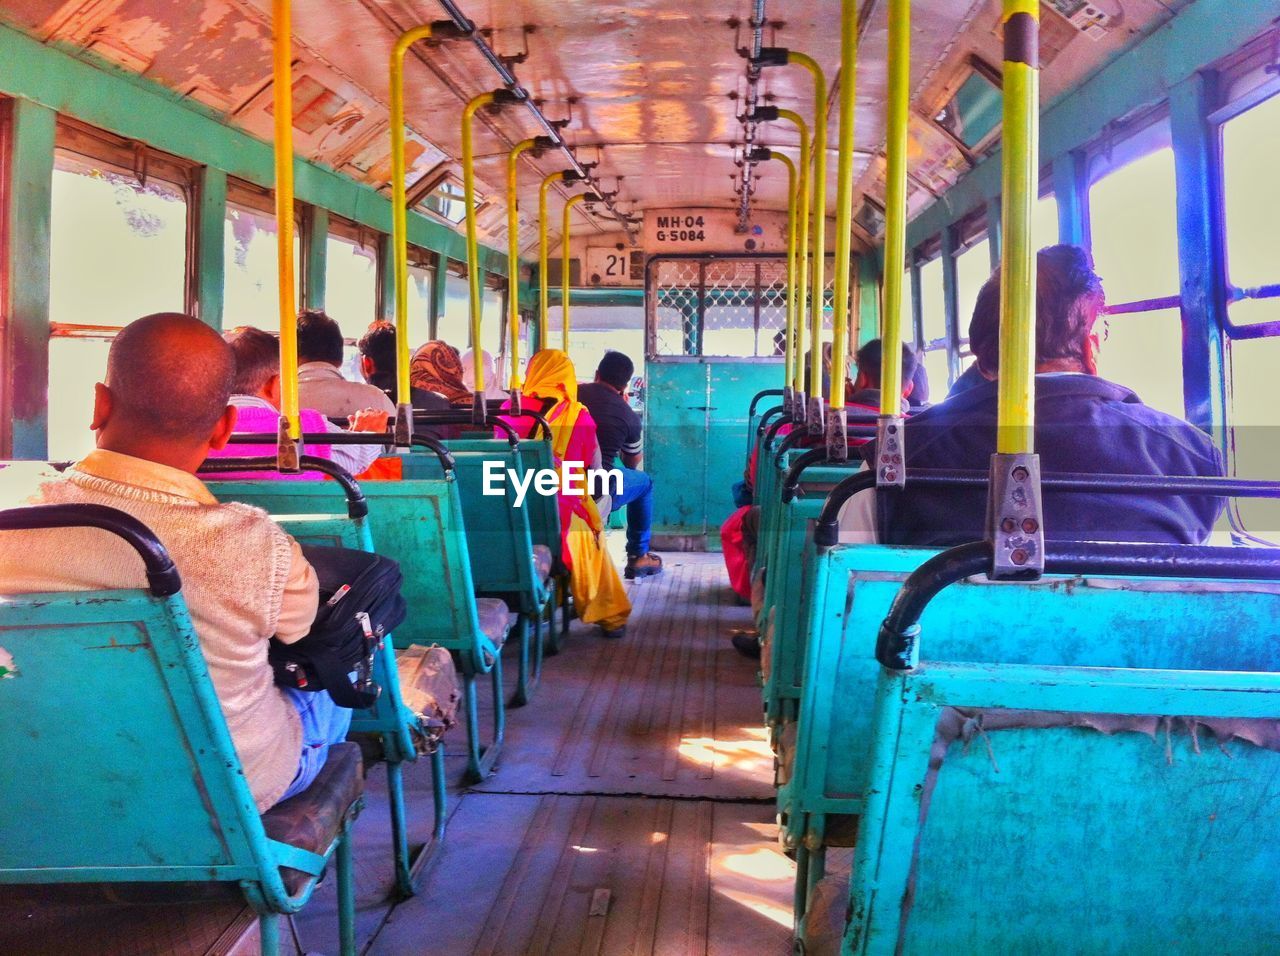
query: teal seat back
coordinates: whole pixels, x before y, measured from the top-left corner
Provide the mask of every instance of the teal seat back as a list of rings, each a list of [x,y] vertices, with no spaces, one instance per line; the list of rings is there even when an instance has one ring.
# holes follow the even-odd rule
[[[403,592],[410,610],[407,619],[395,630],[395,646],[437,643],[451,650],[474,651],[482,641],[477,620],[468,547],[456,481],[439,478],[392,481],[365,481],[360,485],[368,501],[369,515],[364,521],[378,552],[399,562],[404,579]],[[336,514],[346,509],[342,489],[332,481],[267,481],[207,482],[212,493],[221,500],[243,501],[278,515]]]
[[[870,645],[888,599],[898,590],[872,552],[847,565],[833,552],[828,614],[844,590],[846,651],[825,646],[832,672],[819,680],[835,690],[827,747],[863,800],[850,909],[861,916],[846,936],[846,952],[1266,953],[1280,947],[1275,901],[1280,897],[1280,850],[1273,835],[1279,809],[1280,743],[1280,591],[1273,586],[1183,579],[1057,578],[1034,584],[961,583],[940,592],[921,618],[921,666],[907,675],[851,661]],[[1266,720],[1268,724],[1221,724],[1222,740],[1203,723],[1193,732],[1188,719]],[[1104,714],[1102,729],[1061,724]],[[1146,726],[1108,715],[1150,715]],[[997,729],[992,722],[1012,715],[1013,728]]]
[[[948,588],[928,606],[921,623],[929,659],[987,664],[1226,671],[1280,671],[1280,594],[1264,585],[1226,591],[1220,583],[1180,580],[1052,578],[1033,584],[961,583]],[[862,545],[837,547],[818,557],[805,663],[793,781],[803,810],[824,807],[827,813],[857,813],[867,773],[867,748],[880,668],[873,655],[879,626],[906,576],[935,552],[925,549]]]
[[[523,475],[523,461],[505,440],[453,440],[447,444],[454,461],[454,470],[466,533],[473,585],[482,593],[522,595],[534,603],[540,588],[533,565],[532,546],[527,509],[516,506],[517,490],[508,472]],[[441,473],[440,461],[432,454],[412,454],[403,459],[403,474],[406,479],[438,477]],[[488,475],[497,467],[502,480],[493,483]],[[522,505],[526,505],[529,497],[542,497],[531,490]],[[500,494],[485,494],[486,490],[495,486]]]
[[[284,895],[278,872],[265,867],[269,844],[240,766],[181,594],[159,598],[145,589],[0,595],[0,644],[16,671],[0,682],[0,724],[4,729],[4,771],[0,777],[0,883],[143,881],[239,881],[262,884]],[[0,546],[8,546],[9,533],[0,533]]]
[[[562,550],[562,533],[558,499],[554,496],[531,494],[526,497],[523,506],[527,513],[532,543],[545,546],[550,550],[553,558],[553,567],[559,567]],[[525,471],[536,471],[554,469],[554,462],[551,444],[548,440],[525,439],[520,442],[519,452]]]

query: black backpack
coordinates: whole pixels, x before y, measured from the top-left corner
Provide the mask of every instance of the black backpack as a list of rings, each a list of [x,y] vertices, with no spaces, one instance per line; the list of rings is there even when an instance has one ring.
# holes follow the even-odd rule
[[[369,708],[382,690],[372,679],[373,656],[381,646],[383,638],[405,619],[407,610],[401,591],[402,577],[398,562],[376,554],[344,548],[302,545],[303,554],[314,568],[319,581],[319,610],[308,634],[292,644],[271,639],[268,656],[276,684],[306,691],[327,690],[337,705],[355,709]]]

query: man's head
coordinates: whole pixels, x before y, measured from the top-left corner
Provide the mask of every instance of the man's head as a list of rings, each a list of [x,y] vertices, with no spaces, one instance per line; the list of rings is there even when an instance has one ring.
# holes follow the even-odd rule
[[[609,385],[619,392],[625,391],[629,384],[634,373],[634,365],[631,359],[623,353],[615,351],[607,351],[598,366],[596,372],[596,381],[604,383]]]
[[[265,399],[279,409],[281,400],[279,346],[277,338],[268,333],[255,327],[241,326],[223,334],[235,358],[234,393],[259,397]]]
[[[394,380],[397,369],[397,351],[395,326],[388,322],[378,321],[372,324],[358,342],[361,372],[366,381],[377,384],[379,380]]]
[[[134,321],[118,334],[110,347],[106,381],[96,385],[93,424],[99,448],[139,457],[194,472],[211,448],[223,448],[235,425],[235,410],[228,405],[235,375],[235,360],[230,348],[214,330],[193,317],[179,313],[156,313]]]
[[[339,367],[344,363],[344,339],[341,329],[335,321],[322,311],[309,309],[300,313],[297,322],[297,340],[298,358],[300,363],[323,362]]]
[[[1037,259],[1036,337],[1036,364],[1039,371],[1080,371],[1095,374],[1098,343],[1093,331],[1095,322],[1106,301],[1101,281],[1094,271],[1092,259],[1086,250],[1072,245],[1057,245],[1040,250]],[[989,378],[997,377],[999,365],[1000,275],[998,269],[979,291],[969,331],[971,348],[981,371]]]
[[[882,340],[877,338],[868,342],[858,350],[855,357],[857,374],[854,384],[855,390],[870,389],[879,389],[881,385],[882,351]],[[902,346],[902,368],[901,373],[902,393],[904,397],[909,396],[913,390],[918,361],[914,351],[905,342]]]

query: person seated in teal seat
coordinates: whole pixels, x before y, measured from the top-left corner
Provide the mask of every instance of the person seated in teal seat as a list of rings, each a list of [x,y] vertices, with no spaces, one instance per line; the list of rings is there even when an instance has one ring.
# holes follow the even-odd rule
[[[230,403],[237,367],[231,348],[216,331],[191,316],[159,312],[133,322],[118,334],[110,348],[105,382],[96,385],[91,428],[96,432],[96,449],[56,478],[41,477],[16,494],[27,504],[87,503],[112,507],[137,517],[154,532],[174,560],[214,687],[256,805],[260,811],[307,788],[322,768],[330,745],[345,739],[352,711],[336,706],[326,691],[307,693],[275,686],[267,648],[273,636],[288,644],[307,635],[318,609],[318,580],[296,542],[259,509],[239,503],[219,503],[195,474],[211,451],[225,447],[236,426],[237,410]],[[0,592],[17,593],[133,588],[145,585],[142,568],[125,540],[88,527],[10,532],[0,556]]]

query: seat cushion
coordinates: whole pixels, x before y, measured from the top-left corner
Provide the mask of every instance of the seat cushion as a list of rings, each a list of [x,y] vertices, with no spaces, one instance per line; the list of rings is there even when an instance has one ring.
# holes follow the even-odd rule
[[[506,603],[500,599],[492,598],[476,598],[476,606],[479,626],[482,633],[498,646],[502,646],[513,623],[513,617]]]
[[[537,544],[533,546],[533,558],[535,569],[539,582],[545,583],[550,575],[553,562],[551,549],[545,545]]]
[[[270,808],[262,816],[265,832],[270,839],[323,855],[338,836],[350,809],[362,795],[364,782],[360,747],[355,743],[345,742],[331,746],[325,763],[314,781],[306,790]],[[287,889],[292,894],[299,892],[311,878],[307,873],[283,867],[281,871]]]

